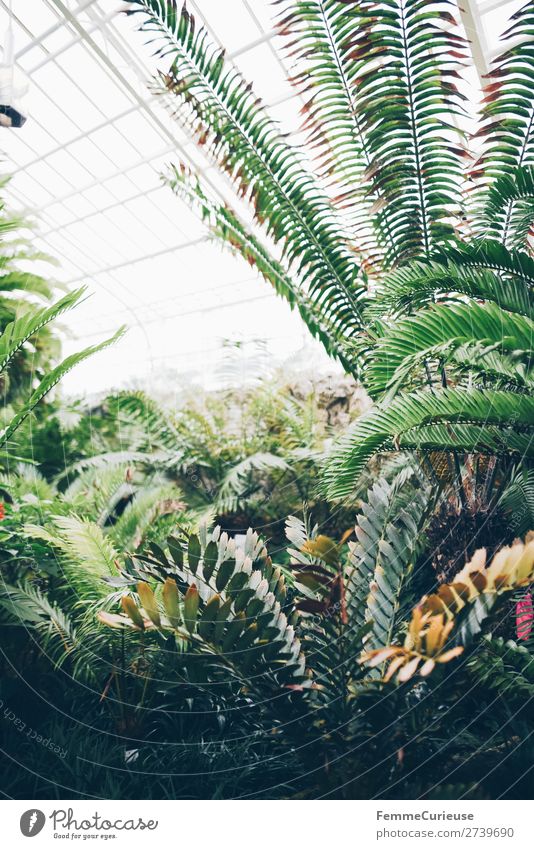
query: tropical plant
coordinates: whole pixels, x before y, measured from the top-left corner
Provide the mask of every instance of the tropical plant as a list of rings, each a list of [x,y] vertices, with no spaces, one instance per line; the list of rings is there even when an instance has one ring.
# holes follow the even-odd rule
[[[55,477],[58,488],[63,491],[69,481],[74,493],[80,475],[90,474],[95,482],[111,468],[131,469],[137,481],[156,478],[178,487],[188,507],[206,522],[215,518],[226,529],[246,531],[248,526],[269,527],[268,534],[283,543],[283,524],[288,514],[300,510],[304,502],[317,512],[321,507],[315,493],[315,482],[328,441],[340,431],[339,425],[328,423],[328,404],[337,398],[335,384],[322,395],[309,381],[297,380],[286,382],[277,376],[259,385],[242,389],[228,388],[206,393],[185,394],[175,409],[159,404],[142,392],[123,392],[105,399],[96,410],[86,410],[72,432],[65,433],[66,451],[70,451],[72,459]],[[351,521],[349,514],[339,510],[339,522]],[[356,414],[359,405],[355,402],[355,409],[346,413],[348,419]],[[34,451],[32,456],[39,461],[47,458]],[[325,509],[322,521],[329,520]]]
[[[127,13],[142,15],[141,29],[150,34],[166,64],[158,82],[174,115],[234,184],[237,193],[251,204],[256,227],[248,227],[231,207],[218,203],[201,178],[178,164],[166,179],[173,189],[199,210],[212,232],[245,258],[299,311],[310,329],[351,373],[359,377],[377,403],[334,453],[325,473],[327,495],[337,498],[349,495],[365,463],[374,453],[402,448],[490,453],[518,459],[532,454],[532,290],[534,271],[529,253],[534,145],[531,116],[530,81],[534,64],[530,35],[533,22],[531,3],[517,11],[505,36],[505,52],[495,59],[488,79],[480,122],[470,153],[465,142],[466,96],[462,93],[461,68],[470,51],[448,2],[401,0],[381,3],[285,2],[276,22],[292,64],[291,77],[305,100],[302,115],[315,169],[311,172],[301,152],[286,139],[250,87],[185,7],[180,11],[174,0],[133,0]]]
[[[236,392],[222,374],[220,391],[173,412],[141,393],[119,393],[81,416],[68,443],[68,464],[44,476],[27,462],[2,475],[0,487],[7,500],[1,555],[7,579],[0,601],[9,625],[6,685],[14,688],[16,657],[60,709],[95,723],[98,755],[107,772],[52,771],[82,795],[145,795],[192,796],[450,798],[526,794],[532,751],[528,702],[533,691],[531,586],[534,582],[532,433],[534,418],[532,359],[534,267],[531,252],[534,177],[532,3],[516,10],[488,78],[478,129],[467,139],[469,108],[460,73],[470,49],[447,0],[282,0],[276,24],[303,104],[303,129],[311,155],[290,142],[224,53],[176,0],[131,0],[126,11],[138,15],[164,66],[156,82],[166,105],[233,185],[249,220],[215,196],[204,177],[175,162],[163,180],[201,215],[211,232],[250,264],[299,312],[311,331],[352,376],[362,381],[374,404],[325,456],[334,429],[317,415],[316,399],[299,397],[275,383]],[[175,787],[172,776],[202,772],[199,786]],[[289,546],[283,550],[276,528],[284,518]],[[247,523],[267,528],[270,539],[265,542]],[[27,755],[40,765],[47,761],[39,751]],[[59,674],[76,686],[58,689]],[[20,428],[20,457],[29,458]]]
[[[42,307],[32,301],[31,296],[51,301],[53,286],[38,275],[21,269],[19,263],[47,258],[31,248],[30,240],[14,233],[28,226],[23,220],[7,213],[4,202],[0,200],[0,374],[4,397],[4,425],[0,434],[1,449],[11,448],[11,441],[15,432],[50,390],[54,388],[64,375],[85,359],[115,342],[125,332],[123,327],[111,338],[68,357],[58,365],[53,364],[60,352],[59,340],[52,335],[49,328],[54,321],[75,306],[85,296],[86,288],[81,288],[66,295],[50,306]],[[22,393],[22,399],[9,390],[9,386],[18,386]],[[0,180],[0,190],[5,187],[7,179]],[[6,404],[16,401],[14,410]]]
[[[482,550],[452,583],[421,599],[407,622],[421,560],[418,552],[429,513],[428,492],[414,501],[421,482],[409,475],[407,486],[375,487],[358,518],[355,543],[337,543],[295,518],[288,520],[291,570],[273,564],[260,538],[250,530],[242,542],[218,530],[170,536],[164,548],[152,544],[129,559],[112,557],[104,571],[88,566],[82,579],[80,566],[67,567],[63,582],[45,593],[30,584],[7,588],[1,601],[11,620],[30,629],[51,660],[81,682],[89,683],[106,702],[113,726],[145,749],[148,735],[152,747],[173,731],[157,728],[172,704],[172,712],[185,710],[216,715],[238,735],[244,732],[263,742],[274,732],[279,758],[292,751],[294,772],[284,793],[353,795],[363,764],[369,764],[364,793],[395,794],[400,749],[406,747],[408,764],[440,757],[436,780],[454,771],[455,752],[475,750],[480,758],[491,756],[492,746],[461,732],[459,739],[447,740],[445,704],[457,690],[444,695],[442,670],[461,656],[454,678],[447,677],[449,691],[453,680],[480,699],[496,687],[487,677],[483,658],[489,653],[511,692],[514,685],[508,669],[514,663],[519,674],[513,694],[519,701],[532,685],[527,649],[506,649],[503,640],[492,636],[492,628],[499,623],[499,601],[534,580],[534,541],[501,550],[486,570]],[[393,765],[388,784],[377,764],[383,755]],[[404,719],[418,702],[418,731]],[[206,735],[206,725],[182,733],[196,747],[190,734]],[[402,525],[391,522],[397,499]],[[351,746],[357,748],[359,764],[355,777]],[[274,795],[268,779],[257,792]],[[367,558],[363,576],[360,552],[363,543]],[[241,729],[234,710],[243,712]]]

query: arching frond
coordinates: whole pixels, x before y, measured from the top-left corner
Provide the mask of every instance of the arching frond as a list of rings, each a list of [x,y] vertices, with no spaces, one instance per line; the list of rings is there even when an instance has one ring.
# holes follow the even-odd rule
[[[360,326],[358,299],[364,290],[358,279],[358,268],[340,236],[340,224],[326,196],[314,182],[300,153],[288,144],[252,90],[235,69],[226,64],[223,52],[211,43],[205,28],[196,29],[194,19],[184,6],[179,13],[176,0],[135,0],[130,5],[129,14],[140,13],[145,17],[140,29],[151,34],[161,44],[160,53],[172,62],[168,72],[162,75],[164,90],[175,97],[177,117],[189,127],[221,167],[233,180],[241,196],[250,200],[253,205],[256,219],[275,242],[282,244],[284,259],[296,273],[306,279],[308,295],[332,309],[345,312],[351,328]]]
[[[501,498],[499,504],[500,508],[504,510],[509,520],[510,527],[514,534],[522,536],[534,528],[534,469],[519,468],[512,477]]]
[[[531,2],[526,2],[511,18],[511,25],[503,35],[506,48],[495,60],[489,74],[489,81],[486,87],[482,115],[482,126],[476,135],[484,139],[484,150],[474,169],[473,175],[481,180],[482,190],[475,194],[475,203],[479,203],[487,188],[497,179],[515,174],[516,168],[534,165],[534,106],[532,100],[532,81],[534,73],[534,48],[532,42],[532,32],[534,25],[534,10]],[[505,208],[505,220],[501,220],[500,233],[503,243],[507,245],[511,220],[509,210]]]
[[[72,620],[37,587],[27,584],[15,587],[5,585],[0,592],[0,604],[6,612],[9,618],[17,624],[34,630],[39,636],[42,648],[50,659],[58,666],[62,664],[66,658],[78,649],[80,642],[76,628]]]
[[[113,336],[103,342],[91,346],[64,359],[61,363],[46,374],[23,407],[18,411],[9,424],[0,434],[0,445],[8,442],[21,424],[44,397],[59,383],[61,379],[81,362],[117,342],[125,332],[125,328],[120,328]]]
[[[360,63],[353,55],[354,39],[359,23],[359,12],[357,4],[328,0],[313,2],[285,2],[277,21],[278,32],[286,39],[287,53],[295,65],[292,69],[292,80],[305,101],[302,110],[304,121],[303,127],[310,147],[316,153],[322,177],[333,184],[334,202],[346,211],[349,222],[351,240],[361,254],[367,270],[372,271],[382,258],[381,242],[386,242],[391,251],[396,247],[386,228],[377,232],[373,227],[373,205],[379,205],[381,195],[371,188],[366,172],[372,167],[372,156],[364,131],[364,118],[359,112],[357,99],[358,93],[354,81]]]
[[[532,229],[534,225],[534,167],[519,167],[510,174],[506,173],[497,178],[492,184],[484,200],[484,206],[481,212],[479,220],[475,222],[477,227],[486,238],[502,239],[503,243],[511,247],[525,250],[528,249],[528,241],[532,234]]]
[[[445,389],[432,393],[424,390],[396,397],[388,406],[378,405],[360,418],[334,449],[325,469],[324,477],[327,495],[332,498],[344,497],[352,491],[366,463],[374,453],[409,448],[478,451],[482,453],[504,453],[527,457],[534,456],[534,399],[504,391]]]
[[[440,305],[432,304],[397,322],[378,339],[364,368],[364,382],[371,397],[380,397],[388,391],[392,393],[404,384],[410,372],[426,359],[438,358],[451,349],[470,344],[474,341],[480,346],[493,346],[500,352],[523,352],[523,360],[528,367],[532,352],[532,344],[534,337],[534,321],[527,317],[510,313],[491,303],[482,305],[472,302],[462,304]],[[480,372],[484,369],[483,357],[481,357]]]
[[[386,254],[387,262],[397,263],[419,254],[428,254],[435,245],[450,237],[453,231],[446,219],[459,213],[462,151],[452,118],[462,112],[461,97],[455,85],[464,44],[450,10],[450,5],[439,0],[389,0],[383,3],[366,0],[356,6],[359,18],[355,27],[349,55],[356,68],[351,82],[356,95],[356,108],[360,116],[370,162],[367,174],[372,190],[379,198],[376,220],[380,228],[394,239],[395,249]]]
[[[483,623],[493,608],[499,596],[530,584],[534,579],[534,540],[501,549],[486,568],[486,551],[480,548],[451,584],[443,584],[436,593],[423,598],[414,610],[408,628],[408,633],[403,646],[390,646],[371,651],[363,657],[372,666],[386,665],[385,679],[389,680],[395,675],[400,683],[408,680],[417,673],[423,676],[430,674],[437,665],[448,662],[463,652],[465,644],[480,632]],[[452,636],[464,644],[452,647]]]
[[[414,261],[386,275],[378,288],[377,297],[367,310],[370,317],[408,312],[423,305],[437,301],[453,302],[458,299],[458,295],[494,302],[504,309],[530,317],[534,317],[534,278],[531,284],[523,274],[508,273],[504,280],[502,275],[483,265],[479,267],[463,261],[463,256],[456,261],[448,259],[445,253],[442,261],[432,260],[428,262]]]
[[[442,251],[444,258],[469,268],[486,269],[491,269],[503,275],[503,280],[508,280],[509,275],[522,279],[532,289],[534,285],[534,258],[526,252],[515,249],[509,249],[502,242],[490,239],[476,239],[469,242],[449,244]]]
[[[221,481],[216,500],[216,507],[220,513],[236,511],[242,501],[247,499],[258,487],[258,477],[262,475],[269,475],[276,471],[285,472],[292,470],[290,464],[282,457],[266,452],[259,452],[246,457],[228,470]]]
[[[292,309],[296,306],[301,317],[314,337],[322,343],[327,353],[338,359],[349,373],[356,372],[356,365],[346,351],[347,317],[345,312],[330,308],[328,304],[319,305],[308,295],[304,286],[293,278],[281,262],[272,257],[256,236],[245,227],[231,208],[209,199],[198,178],[191,174],[184,168],[180,169],[174,168],[164,179],[177,195],[185,199],[191,207],[196,209],[213,234],[225,244],[240,255],[270,283],[278,294],[286,300]]]
[[[126,594],[121,603],[125,615],[99,613],[100,621],[112,627],[156,630],[168,636],[174,634],[188,650],[188,657],[200,653],[213,661],[211,668],[215,673],[215,664],[237,682],[246,682],[248,691],[254,694],[281,688],[306,688],[311,682],[307,676],[300,641],[288,619],[292,609],[286,600],[286,586],[281,570],[273,566],[261,541],[255,533],[248,531],[243,545],[239,545],[216,527],[212,532],[203,531],[199,536],[191,536],[181,544],[174,538],[169,538],[169,555],[152,546],[154,556],[139,558],[135,571],[138,577],[136,598]],[[155,590],[147,581],[155,578],[160,586]]]
[[[105,471],[112,467],[120,466],[125,467],[130,465],[148,463],[153,459],[152,455],[143,452],[132,450],[124,450],[120,451],[110,451],[85,457],[69,466],[60,472],[54,480],[58,483],[66,478],[73,481],[71,485],[74,489],[68,488],[66,492],[73,494],[76,489],[80,487],[80,474],[89,470],[92,472]]]
[[[182,445],[182,441],[170,414],[159,404],[142,391],[129,391],[125,390],[114,395],[108,400],[110,417],[117,420],[118,427],[128,433],[129,446],[132,450],[144,452],[160,451],[174,453],[178,453]]]
[[[186,506],[180,497],[180,493],[176,486],[170,483],[155,483],[140,489],[126,507],[124,511],[110,530],[109,536],[116,548],[122,551],[134,552],[142,545],[146,535],[159,517],[172,514],[183,516]]]
[[[38,310],[32,310],[27,312],[22,316],[6,326],[0,338],[0,371],[4,370],[14,356],[26,342],[43,328],[80,302],[81,298],[85,293],[85,288],[81,288],[68,294],[52,306]]]
[[[78,598],[80,605],[85,607],[100,600],[106,591],[105,579],[117,575],[120,556],[98,525],[93,522],[73,516],[57,516],[49,530],[35,525],[25,526],[25,535],[46,541],[64,555],[61,559],[62,570],[67,582]]]
[[[356,522],[357,543],[349,543],[349,569],[347,581],[347,604],[352,625],[357,626],[371,620],[372,626],[363,643],[369,649],[389,644],[395,634],[402,608],[402,597],[405,593],[414,564],[416,553],[421,547],[425,522],[428,518],[431,495],[431,488],[428,483],[421,480],[410,481],[411,475],[401,472],[391,485],[381,478],[369,491]]]

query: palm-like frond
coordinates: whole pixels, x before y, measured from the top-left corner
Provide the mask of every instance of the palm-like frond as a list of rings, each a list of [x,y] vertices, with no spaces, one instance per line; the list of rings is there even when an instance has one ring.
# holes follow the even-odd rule
[[[103,350],[116,342],[125,332],[125,328],[120,328],[112,337],[100,343],[88,347],[81,351],[67,357],[61,363],[46,374],[23,407],[19,410],[7,426],[0,434],[0,444],[5,444],[9,441],[17,429],[37,405],[60,381],[63,377],[84,360]]]
[[[503,346],[499,342],[489,345],[483,342],[470,343],[449,349],[449,354],[443,358],[443,375],[453,374],[455,382],[473,385],[479,387],[490,386],[494,389],[505,389],[516,392],[531,392],[534,387],[534,362],[531,349],[502,350]]]
[[[91,475],[98,472],[102,472],[118,466],[125,467],[136,464],[148,464],[154,459],[152,455],[144,452],[132,450],[122,450],[120,451],[110,451],[85,457],[64,469],[55,477],[55,482],[59,483],[65,479],[73,481],[73,489],[69,488],[65,491],[72,495],[78,489],[83,486],[83,480],[82,473],[89,471]]]
[[[226,65],[223,52],[210,43],[205,29],[195,30],[195,21],[185,7],[179,13],[176,0],[135,0],[129,13],[141,12],[145,17],[142,28],[164,42],[160,52],[173,60],[170,69],[163,77],[165,90],[175,95],[178,113],[234,182],[240,194],[252,202],[257,220],[276,243],[281,243],[285,262],[306,280],[308,295],[321,302],[328,314],[345,314],[347,332],[360,326],[358,299],[364,290],[358,279],[358,269],[340,235],[340,224],[326,196],[316,184],[304,164],[302,155],[288,144],[253,92],[237,71]]]
[[[322,310],[309,295],[303,285],[293,278],[281,262],[275,259],[253,233],[245,227],[236,214],[229,206],[212,201],[202,187],[199,178],[191,174],[184,168],[174,168],[165,178],[165,182],[192,207],[198,210],[204,222],[215,236],[245,259],[252,266],[271,284],[277,293],[287,301],[292,309],[296,306],[301,317],[310,331],[322,344],[330,355],[337,358],[349,373],[354,373],[357,367],[346,352],[346,317],[344,313],[337,314],[335,310]]]
[[[529,276],[531,260],[527,254],[504,254],[509,261],[506,270],[501,266],[498,271],[488,268],[474,243],[471,254],[467,255],[467,246],[453,252],[449,249],[442,257],[425,262],[414,261],[386,275],[380,283],[376,301],[369,306],[368,313],[371,317],[387,314],[394,315],[410,312],[423,305],[437,301],[453,302],[464,296],[496,303],[503,309],[531,317],[534,315],[534,279]]]
[[[120,499],[132,497],[135,492],[135,488],[130,479],[130,469],[128,465],[117,466],[110,463],[105,469],[101,469],[100,465],[92,466],[82,471],[63,493],[63,500],[70,510],[81,512],[89,519],[103,525],[111,514]]]
[[[410,481],[412,474],[401,472],[391,485],[381,478],[369,491],[356,522],[357,543],[349,543],[349,568],[347,580],[347,604],[352,625],[360,626],[367,621],[372,621],[372,627],[365,640],[365,647],[373,649],[390,643],[397,628],[399,615],[402,611],[402,597],[405,593],[414,564],[416,553],[421,548],[425,521],[429,515],[431,487],[421,480]]]
[[[365,0],[357,6],[359,18],[351,44],[350,56],[357,66],[351,82],[357,93],[356,108],[361,116],[367,151],[371,161],[367,173],[372,190],[379,198],[376,216],[379,228],[394,239],[395,249],[385,254],[388,262],[398,262],[419,254],[425,254],[453,233],[445,219],[458,214],[461,203],[460,191],[462,150],[453,122],[455,116],[461,113],[461,97],[455,85],[464,41],[456,31],[449,5],[438,0],[386,0],[380,3]]]
[[[271,475],[275,472],[286,472],[291,470],[290,464],[282,457],[266,452],[258,452],[243,459],[226,472],[220,484],[216,500],[216,507],[220,513],[232,512],[238,509],[240,504],[261,487],[261,476]]]
[[[281,570],[273,566],[261,541],[255,533],[248,531],[243,545],[239,545],[216,527],[211,533],[203,529],[199,536],[193,535],[183,545],[175,538],[169,538],[169,555],[152,545],[152,557],[137,558],[135,572],[142,580],[136,584],[138,601],[129,595],[123,597],[122,605],[125,615],[99,614],[100,621],[113,627],[155,630],[167,635],[173,634],[187,647],[191,663],[198,652],[212,659],[213,675],[218,665],[237,682],[246,682],[248,690],[254,694],[283,687],[300,688],[309,686],[299,639],[288,619],[292,610],[286,599],[286,586]],[[157,579],[161,587],[161,595],[148,584],[147,579]]]
[[[41,276],[28,272],[23,272],[18,271],[10,271],[4,274],[0,275],[0,292],[18,292],[36,295],[46,300],[52,299],[52,285]]]
[[[534,469],[524,468],[518,468],[502,495],[499,504],[509,518],[510,527],[514,534],[522,536],[534,528]]]
[[[507,49],[494,60],[486,88],[482,116],[483,124],[476,135],[484,139],[484,150],[474,169],[474,176],[482,179],[482,196],[487,187],[491,187],[494,180],[515,173],[516,169],[534,164],[534,112],[532,102],[532,80],[534,72],[534,48],[532,42],[532,32],[534,25],[534,11],[531,3],[527,1],[511,18],[512,23],[503,37]],[[503,243],[507,243],[510,218],[507,211],[500,232]],[[480,193],[475,193],[476,202],[480,202]]]
[[[142,487],[128,504],[124,511],[110,530],[109,537],[118,550],[132,552],[138,549],[142,544],[148,531],[153,527],[159,517],[172,514],[182,516],[187,508],[181,499],[179,490],[172,484],[163,482],[159,483],[155,482]]]
[[[530,366],[534,333],[534,321],[527,317],[510,313],[491,303],[482,305],[472,302],[462,304],[448,305],[431,305],[395,323],[376,343],[364,369],[364,382],[371,397],[380,397],[387,392],[395,392],[397,388],[406,383],[408,375],[426,359],[441,358],[451,349],[456,349],[474,342],[479,346],[492,347],[500,352],[513,352],[516,359],[521,359],[526,367]],[[483,374],[484,364],[479,348],[479,370]]]
[[[431,393],[423,390],[407,395],[401,395],[387,405],[378,405],[362,417],[339,443],[328,463],[324,475],[328,497],[337,498],[349,495],[356,485],[358,477],[370,457],[377,452],[398,450],[402,448],[436,448],[510,454],[523,457],[534,456],[534,400],[530,397],[517,395],[503,391],[446,389]]]
[[[487,636],[481,640],[479,651],[473,654],[468,663],[469,669],[475,681],[482,683],[492,690],[496,690],[506,698],[507,702],[513,698],[528,699],[534,697],[534,655],[524,646],[519,645],[512,640],[505,640],[500,637],[494,638]]]
[[[100,527],[96,523],[73,516],[57,516],[49,529],[34,525],[26,526],[25,535],[46,541],[64,555],[61,560],[64,575],[71,589],[77,595],[80,605],[85,606],[100,600],[106,588],[106,579],[117,575],[120,556]]]
[[[8,492],[16,500],[27,500],[27,496],[32,496],[39,506],[46,503],[52,503],[55,493],[53,488],[34,465],[21,462],[16,464],[9,473],[0,475],[0,487]]]
[[[304,118],[303,128],[306,133],[309,146],[316,153],[322,177],[332,184],[331,194],[335,193],[334,202],[346,211],[349,223],[351,241],[355,244],[366,269],[371,271],[382,258],[381,242],[385,241],[390,249],[394,249],[394,243],[388,240],[389,234],[386,228],[374,231],[372,206],[380,200],[380,194],[370,188],[365,172],[372,167],[372,154],[368,149],[363,127],[363,118],[358,109],[357,89],[353,82],[359,65],[352,52],[354,36],[359,22],[358,6],[333,0],[324,0],[320,2],[293,2],[284,4],[277,23],[280,34],[286,39],[288,56],[295,65],[292,69],[292,80],[306,102],[302,110]]]
[[[142,391],[121,391],[109,399],[110,417],[117,419],[118,426],[128,434],[128,444],[130,449],[142,452],[149,452],[160,451],[164,453],[177,453],[182,445],[182,441],[170,414],[152,398]]]
[[[85,288],[81,288],[68,294],[52,306],[43,309],[28,311],[22,316],[6,326],[0,338],[0,371],[5,369],[9,362],[26,342],[48,324],[76,305],[85,293]]]
[[[469,242],[459,242],[447,245],[442,251],[444,258],[473,269],[490,269],[502,274],[504,280],[508,280],[509,276],[520,278],[532,288],[534,284],[534,260],[530,254],[525,251],[509,248],[502,242],[491,239],[483,240],[479,238]]]
[[[0,594],[0,604],[15,623],[34,630],[38,634],[42,648],[50,659],[58,666],[62,664],[66,658],[78,649],[80,642],[76,628],[70,618],[55,604],[51,602],[38,588],[28,584],[15,587],[5,585]]]
[[[501,549],[486,568],[486,551],[480,548],[452,583],[442,585],[437,593],[424,597],[414,610],[408,628],[408,632],[403,646],[389,646],[373,650],[365,655],[364,659],[372,666],[386,665],[385,679],[389,680],[395,675],[400,683],[408,680],[417,673],[423,676],[429,675],[438,664],[447,663],[463,652],[465,644],[479,634],[483,624],[500,596],[531,583],[534,578],[534,540]],[[453,638],[463,644],[451,647]]]
[[[486,238],[502,239],[503,243],[512,247],[524,250],[528,248],[528,241],[531,236],[534,222],[534,167],[520,167],[511,174],[506,173],[497,178],[492,184],[484,200],[484,206],[476,226]]]

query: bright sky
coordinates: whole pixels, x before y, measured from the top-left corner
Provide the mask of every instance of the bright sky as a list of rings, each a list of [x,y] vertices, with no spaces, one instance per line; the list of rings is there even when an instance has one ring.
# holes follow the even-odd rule
[[[29,118],[22,130],[0,130],[0,147],[6,161],[4,168],[15,173],[11,189],[12,204],[33,214],[40,222],[39,245],[62,263],[51,274],[71,286],[87,284],[92,296],[67,318],[72,337],[65,342],[66,354],[103,338],[124,323],[130,328],[122,342],[76,369],[63,383],[65,391],[80,393],[101,391],[140,379],[150,383],[173,382],[178,371],[182,381],[214,386],[220,378],[220,363],[225,339],[244,341],[243,367],[257,359],[257,340],[263,340],[274,363],[291,356],[319,370],[330,365],[319,346],[311,343],[302,322],[245,263],[204,239],[204,229],[193,214],[158,180],[161,169],[178,156],[202,167],[219,193],[230,198],[228,186],[214,173],[145,85],[154,68],[144,37],[135,32],[134,20],[120,14],[115,0],[0,0],[0,33],[6,28],[11,4],[18,67],[30,77]],[[299,101],[289,85],[272,30],[272,6],[269,0],[191,0],[188,8],[207,24],[216,41],[225,45],[229,54],[286,129],[297,134]],[[481,0],[478,5],[481,41],[487,52],[494,50],[508,14],[523,3]]]

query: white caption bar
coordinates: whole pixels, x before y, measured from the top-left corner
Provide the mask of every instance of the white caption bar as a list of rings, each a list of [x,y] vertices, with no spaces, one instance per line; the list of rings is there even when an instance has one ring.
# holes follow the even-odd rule
[[[219,849],[271,849],[291,847],[341,847],[345,849],[367,849],[371,847],[391,847],[397,849],[428,849],[453,846],[457,849],[493,848],[530,849],[534,846],[531,803],[522,801],[431,802],[321,801],[131,801],[28,801],[2,801],[2,844],[7,847],[45,847],[69,844],[127,847],[215,847]]]

